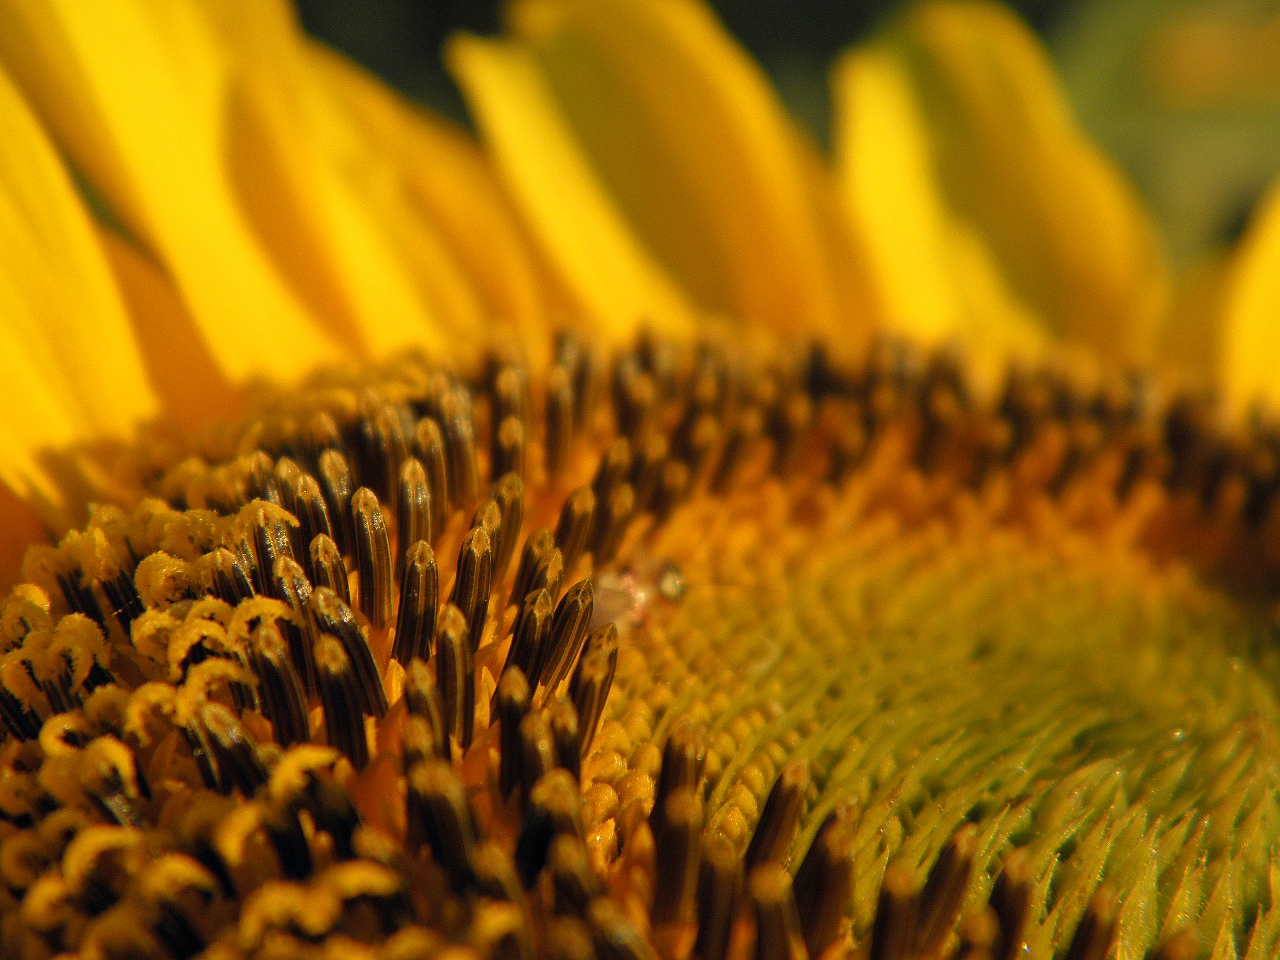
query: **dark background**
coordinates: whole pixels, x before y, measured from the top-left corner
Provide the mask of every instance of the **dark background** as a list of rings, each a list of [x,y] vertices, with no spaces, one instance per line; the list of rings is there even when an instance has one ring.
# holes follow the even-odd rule
[[[378,0],[360,5],[349,0],[297,0],[302,23],[309,32],[336,47],[379,74],[406,93],[462,121],[465,117],[460,97],[440,63],[438,53],[445,38],[456,29],[488,34],[500,31],[499,3],[494,0]],[[711,4],[728,28],[770,72],[790,110],[825,143],[827,134],[826,68],[840,50],[866,35],[901,3],[889,0],[722,0]],[[1049,29],[1065,0],[1019,0],[1011,4],[1039,30]]]

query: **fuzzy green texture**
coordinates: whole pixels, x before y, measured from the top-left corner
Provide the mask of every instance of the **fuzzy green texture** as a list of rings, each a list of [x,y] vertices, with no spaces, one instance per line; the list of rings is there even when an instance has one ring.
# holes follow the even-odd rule
[[[1184,924],[1196,926],[1207,957],[1272,957],[1280,934],[1280,873],[1274,864],[1280,825],[1280,708],[1275,631],[1266,617],[1203,585],[1176,563],[1159,569],[1139,548],[1059,527],[1038,535],[1023,525],[1000,526],[974,506],[910,520],[866,480],[859,480],[815,527],[788,518],[795,508],[779,485],[739,495],[725,507],[695,507],[675,520],[656,548],[671,550],[690,587],[683,603],[639,632],[638,642],[658,680],[632,678],[632,691],[657,703],[674,694],[654,739],[681,714],[709,721],[711,731],[709,829],[729,828],[734,806],[751,823],[782,760],[810,759],[814,783],[792,861],[795,867],[826,813],[851,797],[862,806],[854,912],[859,941],[869,936],[884,867],[893,856],[924,872],[959,825],[972,820],[980,829],[977,878],[967,904],[983,904],[1009,847],[1026,845],[1033,858],[1035,882],[1027,941],[1031,958],[1061,956],[1100,879],[1109,881],[1122,895],[1117,958],[1140,958]]]

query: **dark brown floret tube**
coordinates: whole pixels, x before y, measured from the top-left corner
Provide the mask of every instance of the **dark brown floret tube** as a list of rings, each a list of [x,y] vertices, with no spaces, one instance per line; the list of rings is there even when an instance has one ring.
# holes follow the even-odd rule
[[[432,653],[436,628],[439,587],[439,577],[434,553],[426,540],[420,540],[410,546],[406,554],[401,584],[395,636],[392,655],[397,661],[406,666],[416,658],[428,661]]]

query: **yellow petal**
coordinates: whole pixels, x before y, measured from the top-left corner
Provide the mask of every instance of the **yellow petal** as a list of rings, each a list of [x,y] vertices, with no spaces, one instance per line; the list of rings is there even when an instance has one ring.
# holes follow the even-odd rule
[[[240,409],[242,398],[217,365],[171,278],[147,254],[110,230],[100,230],[100,239],[133,319],[133,324],[153,388],[161,399],[167,420],[189,429],[202,425],[213,419],[235,416]]]
[[[317,44],[308,50],[311,69],[345,107],[371,146],[366,163],[377,157],[388,167],[388,189],[402,212],[430,225],[431,234],[449,251],[466,274],[489,319],[510,322],[531,341],[548,324],[547,305],[536,257],[518,224],[487,157],[466,133],[410,106],[391,89],[341,55]],[[368,183],[365,166],[356,171]]]
[[[0,268],[0,398],[0,477],[1,501],[20,500],[27,508],[0,513],[0,526],[6,534],[29,536],[37,525],[44,530],[60,532],[84,522],[83,505],[107,492],[111,481],[95,463],[85,457],[85,450],[99,435],[92,417],[82,406],[72,372],[59,367],[56,352],[49,349],[48,340],[29,336],[45,319],[41,305],[32,303],[30,287],[22,279]],[[15,559],[5,550],[5,563]],[[39,518],[38,524],[33,520],[31,509]]]
[[[61,529],[84,518],[72,510],[57,457],[69,449],[105,434],[127,435],[139,420],[154,416],[156,405],[127,315],[84,206],[48,139],[9,78],[0,70],[0,239],[0,446],[0,525],[7,543],[25,544],[42,529]],[[0,558],[0,567],[12,574],[17,559],[8,548]]]
[[[0,268],[26,309],[0,312],[0,322],[17,333],[27,349],[42,356],[41,369],[48,376],[63,374],[57,381],[67,403],[81,412],[86,427],[97,433],[125,434],[138,420],[154,415],[156,407],[126,313],[85,208],[47,137],[12,82],[0,71],[0,219]]]
[[[50,541],[47,529],[33,506],[0,482],[0,514],[4,519],[0,526],[0,587],[7,588],[19,581],[24,557],[29,546]]]
[[[842,196],[863,228],[889,324],[925,343],[934,343],[959,334],[962,315],[947,244],[946,222],[950,215],[936,186],[930,143],[918,111],[908,74],[899,57],[881,44],[852,51],[841,59],[834,74],[835,122],[833,138]]]
[[[28,501],[53,497],[52,486],[40,461],[44,450],[69,447],[91,433],[86,418],[76,406],[66,380],[50,369],[50,359],[33,348],[20,331],[31,324],[30,304],[11,276],[0,270],[0,315],[6,319],[0,326],[0,376],[3,380],[3,400],[5,415],[0,418],[0,483]]]
[[[447,49],[448,62],[463,89],[500,172],[530,231],[541,243],[551,264],[582,309],[610,335],[625,339],[643,321],[672,334],[687,334],[693,330],[692,310],[679,289],[634,237],[600,184],[562,117],[531,53],[517,42],[456,37]]]
[[[386,227],[340,167],[346,158],[334,155],[324,126],[332,126],[338,106],[308,70],[302,38],[290,11],[274,0],[223,3],[215,23],[226,45],[230,62],[228,113],[225,124],[230,174],[243,208],[276,265],[312,311],[340,341],[354,345],[361,355],[382,356],[413,344],[442,354],[446,344]]]
[[[1048,358],[1054,344],[1039,318],[1021,302],[1010,288],[1001,269],[985,239],[959,218],[950,218],[942,225],[960,312],[959,327],[963,332],[957,339],[971,357],[975,380],[992,390],[1003,381],[1010,361],[1033,363]]]
[[[1229,251],[1217,251],[1203,256],[1180,273],[1166,322],[1162,325],[1155,355],[1156,366],[1168,377],[1180,384],[1199,390],[1215,389],[1227,373],[1223,366],[1225,299],[1236,262]]]
[[[894,35],[909,68],[934,141],[934,160],[949,206],[976,227],[990,245],[1018,297],[1045,320],[1054,334],[1088,343],[1105,357],[1122,360],[1145,356],[1168,293],[1165,267],[1155,234],[1130,188],[1075,126],[1046,57],[1028,29],[1005,8],[978,0],[941,0],[916,7]]]
[[[258,374],[294,380],[319,363],[336,357],[332,340],[319,329],[264,254],[236,205],[224,165],[219,95],[226,66],[198,13],[186,3],[149,4],[139,0],[105,4],[63,0],[13,0],[0,5],[0,57],[59,145],[115,217],[149,249],[172,276],[219,366],[236,382]]]
[[[1280,183],[1276,183],[1259,208],[1237,252],[1227,280],[1224,296],[1220,378],[1230,409],[1239,414],[1256,401],[1266,401],[1274,408],[1280,401]]]
[[[875,285],[868,239],[860,224],[850,215],[840,198],[840,189],[834,171],[813,142],[802,134],[792,139],[797,161],[804,178],[809,210],[828,260],[829,278],[841,316],[834,331],[826,331],[835,351],[852,351],[852,355],[860,356],[877,329],[883,327],[885,310],[882,296]],[[784,328],[784,337],[792,333]]]
[[[842,57],[833,77],[836,112],[834,136],[841,195],[866,241],[887,324],[928,345],[956,339],[971,354],[980,378],[992,381],[1011,357],[1033,360],[1048,342],[1043,327],[1010,288],[998,261],[980,234],[951,211],[936,179],[932,145],[905,66],[894,50],[882,42],[857,49]]]
[[[846,302],[847,289],[835,281],[836,257],[815,214],[803,159],[796,152],[797,135],[757,66],[733,43],[707,8],[691,0],[534,0],[513,7],[515,28],[532,43],[551,88],[604,183],[646,244],[707,310],[724,311],[788,335],[801,326],[830,333],[853,318],[865,322],[867,302]]]

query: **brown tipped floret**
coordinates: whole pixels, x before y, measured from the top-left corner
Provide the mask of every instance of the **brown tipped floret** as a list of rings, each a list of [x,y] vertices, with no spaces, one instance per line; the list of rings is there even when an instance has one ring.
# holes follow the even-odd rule
[[[440,411],[448,474],[448,487],[451,507],[456,510],[465,510],[475,503],[479,492],[479,471],[471,400],[465,389],[459,387],[450,391],[441,401]]]
[[[800,934],[790,874],[777,864],[767,863],[750,872],[747,887],[754,914],[756,931],[755,960],[803,960],[807,956]]]
[[[640,443],[633,459],[628,481],[632,487],[636,512],[650,511],[659,484],[662,471],[667,459],[669,445],[666,437],[660,433],[653,433]]]
[[[415,428],[413,449],[415,457],[422,463],[427,481],[430,512],[430,528],[434,539],[443,532],[451,504],[449,491],[444,438],[439,424],[432,418],[422,418]]]
[[[581,772],[582,740],[577,711],[572,701],[568,697],[558,696],[551,699],[545,708],[548,714],[548,720],[554,741],[557,766],[569,772],[575,780],[580,780]]]
[[[707,749],[705,730],[699,725],[685,722],[676,725],[663,748],[660,772],[656,786],[654,812],[651,817],[657,820],[661,819],[668,798],[681,789],[698,791]]]
[[[450,738],[451,730],[446,721],[436,683],[426,662],[422,659],[415,659],[410,662],[406,671],[404,697],[407,710],[410,716],[422,719],[426,723],[431,739],[431,751],[438,759],[450,760]]]
[[[520,739],[519,767],[521,794],[526,806],[531,791],[543,776],[555,769],[557,762],[555,738],[550,725],[550,719],[545,710],[530,710],[521,720],[517,731]]]
[[[219,548],[212,553],[210,568],[212,572],[214,594],[225,602],[235,605],[254,596],[254,588],[249,576],[242,563],[236,555],[226,548]]]
[[[335,419],[330,413],[321,411],[310,418],[303,431],[302,441],[311,464],[316,465],[324,452],[329,449],[342,450],[343,440]]]
[[[756,407],[752,406],[740,411],[731,430],[727,436],[722,454],[711,483],[711,490],[716,493],[723,493],[729,489],[740,470],[750,450],[763,434],[764,428],[764,417]]]
[[[474,664],[468,627],[464,616],[456,606],[449,604],[443,607],[438,623],[435,670],[446,727],[464,752],[470,746],[474,728],[475,690]]]
[[[525,892],[508,853],[492,842],[480,842],[471,852],[470,863],[476,889],[479,894],[492,900],[503,901],[527,909]]]
[[[525,428],[523,422],[515,416],[508,416],[501,420],[494,437],[493,447],[491,455],[493,477],[499,477],[509,473],[521,477],[525,472]]]
[[[358,695],[354,705],[366,715],[381,717],[386,713],[388,707],[380,676],[367,640],[349,607],[331,590],[322,587],[315,590],[310,600],[310,610],[317,633],[329,634],[339,640],[348,659]]]
[[[269,595],[272,591],[272,572],[280,559],[293,559],[292,546],[287,525],[280,515],[267,509],[258,509],[255,514],[252,521],[253,548],[256,559],[256,568],[259,574],[258,592]]]
[[[471,812],[466,801],[463,785],[454,769],[444,761],[429,761],[418,764],[407,773],[407,828],[406,844],[411,851],[427,848],[435,862],[446,872],[455,890],[461,890],[472,881],[471,856],[476,844],[476,832]]]
[[[546,870],[550,876],[553,895],[552,910],[555,915],[583,916],[592,900],[602,892],[601,884],[591,869],[584,844],[580,839],[569,834],[560,834],[552,841],[548,852]]]
[[[820,828],[796,874],[794,889],[801,928],[810,957],[819,957],[837,938],[841,923],[851,905],[856,847],[857,805],[847,804],[830,814]],[[922,949],[932,942],[930,938],[921,936]]]
[[[417,457],[411,457],[402,464],[397,487],[396,506],[397,538],[395,573],[397,581],[402,580],[406,553],[419,541],[433,542],[432,515],[433,507],[425,470]]]
[[[358,770],[368,763],[369,755],[364,721],[366,693],[341,640],[327,633],[321,633],[315,645],[315,658],[319,696],[324,712],[326,736],[329,744],[344,754]]]
[[[231,711],[219,703],[207,703],[200,707],[199,721],[204,733],[204,741],[211,747],[211,758],[217,768],[220,790],[228,794],[233,788],[246,797],[252,797],[267,779],[268,773],[259,756],[256,742]]]
[[[871,941],[870,960],[908,960],[912,957],[917,935],[920,900],[916,877],[908,865],[899,861],[891,861],[886,868],[880,889]]]
[[[576,663],[586,638],[594,606],[594,590],[590,580],[583,580],[569,588],[556,607],[536,671],[540,685],[553,695],[563,680],[567,678]]]
[[[294,514],[299,523],[296,541],[299,546],[294,550],[297,557],[307,570],[309,576],[314,579],[314,572],[310,566],[311,559],[310,546],[317,535],[333,536],[333,528],[327,503],[317,479],[309,474],[300,474],[295,481],[293,491]]]
[[[489,532],[483,524],[471,529],[465,536],[459,549],[457,570],[449,602],[458,609],[469,626],[469,643],[473,651],[479,646],[486,622],[492,585],[493,565],[493,550]],[[491,501],[489,505],[497,513],[497,507]]]
[[[959,830],[944,846],[929,873],[920,897],[921,901],[917,950],[926,955],[939,951],[958,919],[974,870],[974,859],[977,849],[977,829],[970,823]]]
[[[556,546],[560,552],[565,571],[571,571],[586,548],[592,529],[597,505],[595,495],[590,486],[583,486],[571,493],[564,503],[557,525],[554,538]]]
[[[392,614],[392,576],[393,570],[387,526],[378,498],[372,490],[362,487],[352,497],[354,553],[358,578],[360,609],[375,630],[390,626]]]
[[[542,589],[525,597],[515,620],[506,662],[504,669],[514,667],[520,669],[533,688],[537,687],[555,610],[548,590]]]
[[[580,796],[576,782],[566,771],[553,769],[542,776],[529,791],[525,804],[523,820],[514,855],[516,868],[526,887],[532,885],[546,864],[552,842],[558,836],[568,836],[579,842],[583,839],[580,806]]]
[[[613,488],[603,509],[598,515],[595,534],[591,546],[594,564],[598,566],[612,563],[619,552],[635,509],[635,500],[633,488],[628,483],[622,482]]]
[[[688,466],[677,460],[668,460],[663,464],[651,502],[650,509],[659,525],[665,523],[689,491],[691,474]]]
[[[336,542],[327,535],[318,534],[311,543],[309,551],[311,560],[313,582],[317,588],[322,587],[332,590],[344,603],[350,604],[350,587],[348,575],[342,556]]]
[[[656,858],[654,892],[650,916],[654,925],[684,922],[692,919],[701,854],[703,811],[701,800],[694,791],[682,787],[664,798],[660,826],[654,832]]]
[[[491,496],[499,507],[501,519],[501,531],[494,561],[493,580],[495,585],[503,583],[518,542],[524,516],[524,484],[519,475],[509,472],[501,475],[493,487]]]
[[[1078,924],[1065,960],[1104,960],[1111,953],[1118,931],[1120,904],[1115,890],[1108,884],[1104,883],[1096,891]]]
[[[363,484],[373,490],[381,503],[394,503],[401,467],[408,456],[408,442],[403,430],[403,419],[398,408],[371,398],[365,413],[360,419],[359,432],[361,479]]]
[[[744,863],[748,873],[764,863],[783,863],[798,826],[810,781],[808,767],[805,762],[794,762],[785,767],[769,794],[744,857]]]
[[[265,622],[254,632],[249,645],[249,661],[258,681],[258,693],[263,715],[271,722],[275,741],[284,748],[310,739],[307,712],[306,690],[290,656],[284,640],[275,624]],[[308,660],[314,677],[314,665],[308,648]]]
[[[429,660],[433,651],[439,598],[439,576],[434,553],[426,540],[420,540],[409,547],[405,558],[403,574],[400,584],[399,606],[395,628],[395,637],[392,656],[406,667],[415,658]]]
[[[742,859],[730,841],[719,835],[713,835],[707,841],[704,847],[699,868],[697,894],[697,937],[693,954],[701,960],[725,960],[729,953],[730,940],[742,893],[743,879]]]
[[[597,505],[607,503],[610,495],[617,486],[625,481],[632,464],[632,447],[627,438],[623,436],[616,439],[604,452],[591,483],[591,489]]]
[[[349,465],[345,457],[338,450],[327,449],[320,455],[318,479],[333,527],[333,538],[343,553],[351,552],[354,548],[351,505],[354,486]]]
[[[994,960],[1015,960],[1022,948],[1032,892],[1031,857],[1025,849],[1017,849],[1005,857],[1002,870],[992,890],[990,904],[994,910],[999,924],[999,935],[990,952]]]
[[[500,728],[500,754],[499,787],[503,798],[509,798],[514,789],[522,783],[521,767],[524,745],[521,725],[531,708],[531,691],[525,676],[519,666],[510,665],[504,670],[497,687],[492,712]]]
[[[544,458],[547,475],[554,481],[559,479],[568,461],[573,429],[573,417],[574,399],[570,374],[562,367],[556,365],[549,373],[547,378],[544,423]]]
[[[312,656],[313,632],[311,628],[310,605],[313,589],[300,566],[287,556],[277,561],[273,573],[273,596],[287,604],[294,615],[281,623],[281,630],[287,643],[292,662],[307,691],[314,690],[315,669]]]
[[[530,534],[524,543],[514,579],[511,593],[507,601],[508,606],[520,604],[531,590],[535,571],[552,550],[556,550],[554,538],[549,530],[541,529]]]

